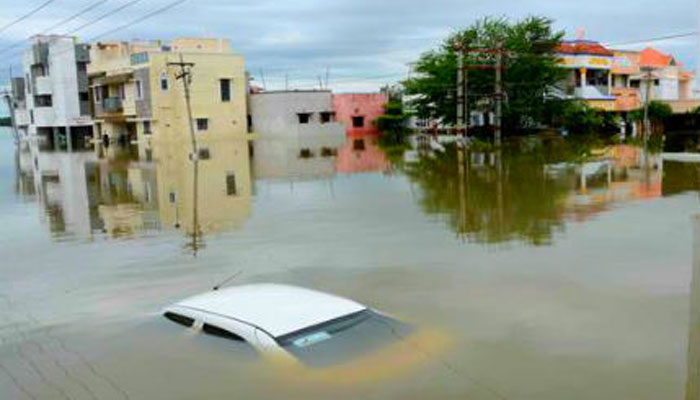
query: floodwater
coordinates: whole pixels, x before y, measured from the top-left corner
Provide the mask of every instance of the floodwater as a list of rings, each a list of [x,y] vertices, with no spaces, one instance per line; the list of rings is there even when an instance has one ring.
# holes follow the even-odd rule
[[[185,143],[160,143],[132,151],[67,153],[41,151],[31,146],[16,150],[7,132],[0,132],[0,399],[178,399],[211,398],[262,399],[388,399],[697,399],[700,358],[700,266],[693,274],[693,215],[697,213],[700,164],[673,162],[650,156],[645,169],[641,152],[632,147],[618,147],[593,159],[583,159],[575,152],[529,142],[504,154],[460,153],[449,147],[445,155],[412,156],[416,163],[385,156],[371,138],[350,139],[342,148],[300,156],[293,143],[225,140],[204,144],[210,159],[199,161],[196,236],[193,173]],[[417,331],[414,340],[347,365],[313,371],[283,368],[259,356],[244,344],[193,333],[159,316],[163,306],[206,290],[235,273],[234,283],[271,282],[299,285],[349,297],[399,318]]]

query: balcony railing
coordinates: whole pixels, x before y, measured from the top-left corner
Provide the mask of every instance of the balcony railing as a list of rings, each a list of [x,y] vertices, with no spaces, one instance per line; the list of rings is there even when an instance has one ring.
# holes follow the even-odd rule
[[[121,99],[117,97],[107,97],[102,100],[102,108],[104,112],[108,113],[112,113],[119,112],[123,110],[123,105]]]

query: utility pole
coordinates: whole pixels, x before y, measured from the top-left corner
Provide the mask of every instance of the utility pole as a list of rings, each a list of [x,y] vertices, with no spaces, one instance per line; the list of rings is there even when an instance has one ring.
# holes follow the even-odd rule
[[[495,107],[494,130],[494,143],[496,147],[501,147],[502,123],[502,112],[503,90],[502,86],[503,54],[504,51],[503,46],[503,42],[499,42],[495,54]]]
[[[198,148],[194,130],[191,106],[190,89],[190,85],[192,76],[191,69],[196,64],[189,62],[184,62],[182,53],[179,56],[179,62],[168,62],[167,65],[170,66],[178,67],[179,71],[176,75],[176,79],[181,80],[183,85],[191,143],[191,151],[190,158],[193,163],[194,172],[193,179],[193,240],[195,255],[197,250],[198,220],[198,163],[199,159]]]
[[[649,117],[649,107],[651,94],[651,90],[653,79],[652,72],[653,68],[649,67],[643,67],[642,70],[646,72],[646,93],[644,106],[643,129],[643,137],[644,147],[646,150],[647,143],[649,138],[651,134],[651,125]]]
[[[457,82],[456,107],[457,105],[456,114],[457,133],[461,134],[465,125],[465,109],[464,105],[465,101],[464,80],[465,71],[464,64],[464,49],[462,43],[455,43],[455,48],[457,51]]]

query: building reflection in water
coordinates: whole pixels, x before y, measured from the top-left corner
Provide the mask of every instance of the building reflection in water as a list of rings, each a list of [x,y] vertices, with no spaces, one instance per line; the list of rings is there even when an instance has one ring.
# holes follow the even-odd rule
[[[122,149],[114,147],[100,156],[95,152],[46,152],[32,146],[19,150],[17,172],[18,190],[27,196],[34,192],[43,207],[52,233],[82,235],[107,234],[113,237],[129,236],[134,234],[163,229],[179,229],[190,235],[194,232],[193,163],[189,161],[190,143],[187,139],[171,141],[154,141]],[[237,139],[200,139],[198,219],[199,232],[206,235],[240,227],[250,214],[251,202],[251,181],[249,140]],[[28,184],[32,181],[33,189],[29,191]]]
[[[639,148],[628,146],[617,146],[598,156],[583,159],[577,156],[575,151],[551,151],[545,143],[528,149],[507,148],[498,153],[461,150],[451,147],[441,156],[427,155],[404,167],[406,174],[420,189],[419,202],[425,212],[443,217],[454,232],[466,241],[480,243],[501,243],[515,240],[534,245],[550,245],[556,232],[563,230],[566,220],[585,220],[609,209],[616,203],[663,196],[688,190],[697,190],[697,178],[688,179],[698,174],[698,164],[680,167],[674,163],[664,163],[659,155],[645,157]],[[674,168],[674,176],[668,186],[663,183],[665,168]],[[561,154],[572,154],[563,158]]]
[[[350,135],[343,146],[338,151],[338,155],[336,163],[336,172],[341,173],[382,172],[391,171],[391,164],[388,160],[384,152],[379,148],[377,135]]]

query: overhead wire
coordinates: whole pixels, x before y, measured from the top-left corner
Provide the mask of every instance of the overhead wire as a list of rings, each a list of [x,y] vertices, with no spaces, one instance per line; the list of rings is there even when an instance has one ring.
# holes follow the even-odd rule
[[[25,20],[43,9],[56,0],[48,0],[43,3],[31,11],[17,18],[11,22],[1,27],[0,28],[0,33],[20,22]]]
[[[99,0],[84,9],[57,23],[39,32],[34,34],[23,40],[21,40],[0,50],[0,55],[6,52],[23,44],[27,40],[34,36],[44,34],[49,32],[60,26],[64,25],[72,21],[88,12],[109,1],[110,0]]]

